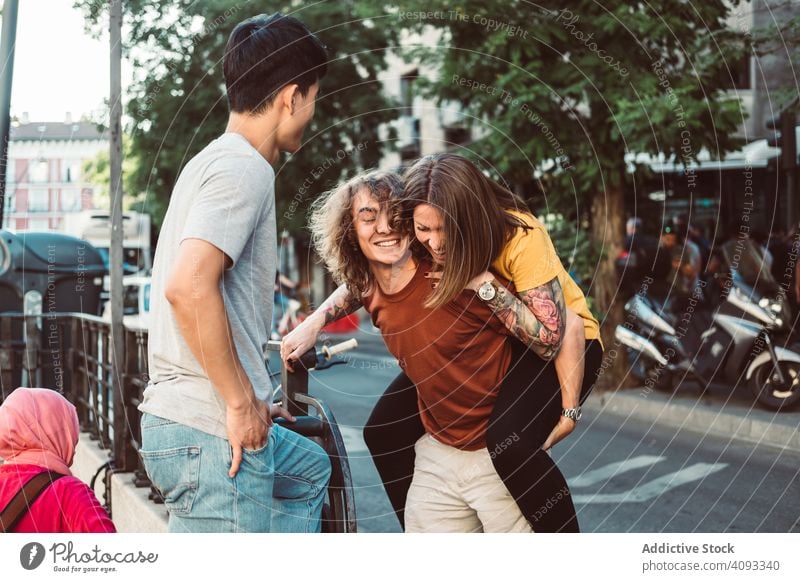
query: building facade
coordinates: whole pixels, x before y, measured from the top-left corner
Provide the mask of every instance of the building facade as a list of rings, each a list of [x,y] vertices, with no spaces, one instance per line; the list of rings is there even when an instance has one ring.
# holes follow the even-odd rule
[[[64,122],[30,122],[24,114],[22,120],[11,124],[6,182],[6,195],[3,228],[13,231],[40,230],[64,230],[65,215],[93,208],[94,187],[83,179],[82,168],[85,161],[95,158],[98,153],[109,148],[108,136],[99,130],[95,123],[87,121],[73,121],[68,117]]]

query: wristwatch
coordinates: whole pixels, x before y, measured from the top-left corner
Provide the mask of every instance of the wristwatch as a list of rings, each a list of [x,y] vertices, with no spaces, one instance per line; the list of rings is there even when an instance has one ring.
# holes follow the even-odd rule
[[[571,419],[576,422],[580,420],[582,416],[581,406],[579,406],[575,408],[570,408],[562,409],[561,415]]]
[[[477,293],[480,298],[484,301],[490,301],[495,298],[497,291],[495,287],[491,281],[486,281],[477,289]]]

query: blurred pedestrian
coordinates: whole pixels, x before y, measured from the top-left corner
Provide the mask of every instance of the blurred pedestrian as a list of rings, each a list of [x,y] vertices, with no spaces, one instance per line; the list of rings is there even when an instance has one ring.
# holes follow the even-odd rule
[[[658,240],[646,232],[643,227],[643,221],[638,217],[630,217],[626,223],[626,235],[622,255],[618,258],[617,267],[622,289],[626,297],[634,294],[640,289],[646,277],[652,273],[658,248]]]
[[[771,273],[774,280],[780,282],[784,276],[784,270],[787,266],[789,249],[791,238],[782,228],[776,228],[772,233],[767,244],[767,248],[773,258]]]
[[[679,213],[674,216],[673,222],[677,231],[684,235],[685,239],[691,241],[696,247],[700,255],[700,264],[699,269],[701,273],[705,270],[710,257],[711,245],[703,234],[701,229],[693,222],[689,220],[689,216],[685,213]]]
[[[686,238],[687,229],[685,224],[668,221],[662,228],[660,251],[666,252],[670,259],[671,266],[666,283],[670,286],[669,301],[667,307],[667,311],[676,316],[683,312],[692,296],[703,295],[698,292],[699,278],[702,260],[700,251],[696,244]]]
[[[113,523],[89,486],[73,475],[70,470],[79,436],[78,417],[74,406],[56,391],[40,388],[18,388],[11,393],[0,407],[0,456],[5,462],[0,467],[0,510],[2,515],[0,531],[10,531],[23,533],[110,533],[116,531]],[[16,505],[14,498],[24,501],[15,515],[10,515]]]

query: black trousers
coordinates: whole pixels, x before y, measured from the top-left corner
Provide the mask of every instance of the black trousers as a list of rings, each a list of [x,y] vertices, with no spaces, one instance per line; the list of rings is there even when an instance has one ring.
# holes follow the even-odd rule
[[[551,458],[541,447],[558,421],[561,413],[561,392],[554,364],[543,360],[518,341],[512,340],[513,344],[511,365],[504,379],[490,419],[486,442],[496,470],[534,530],[541,533],[579,532],[575,509],[565,478]],[[398,519],[403,527],[406,498],[413,476],[415,455],[414,444],[425,433],[419,415],[416,388],[405,374],[400,374],[389,386],[374,408],[364,428],[364,438]],[[584,402],[595,383],[602,359],[602,349],[598,341],[586,340],[585,367],[580,402]]]

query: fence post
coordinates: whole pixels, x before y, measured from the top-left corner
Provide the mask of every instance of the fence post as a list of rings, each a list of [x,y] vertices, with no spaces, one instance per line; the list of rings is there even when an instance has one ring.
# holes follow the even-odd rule
[[[26,314],[24,321],[24,326],[25,332],[24,337],[25,341],[23,361],[23,368],[25,379],[22,383],[27,385],[27,387],[39,387],[40,377],[40,366],[41,334],[37,324],[38,315],[30,316]]]
[[[136,335],[133,331],[123,329],[124,362],[120,382],[114,387],[114,437],[113,441],[114,451],[114,472],[130,472],[135,470],[137,466],[137,454],[132,442],[133,423],[137,422],[136,408],[132,404],[134,393],[137,389],[134,380],[139,372],[139,364]]]
[[[69,359],[71,371],[70,392],[77,411],[82,432],[90,432],[91,428],[89,413],[89,389],[87,377],[87,363],[82,348],[84,344],[83,323],[81,319],[72,317],[68,319],[71,330],[71,339],[69,351],[70,355]],[[84,361],[81,361],[81,355],[84,355]]]
[[[12,328],[12,319],[9,317],[3,317],[0,321],[0,380],[2,387],[2,393],[0,393],[0,403],[4,400],[6,394],[11,392],[15,387],[13,383],[14,362],[15,356],[14,352]]]

